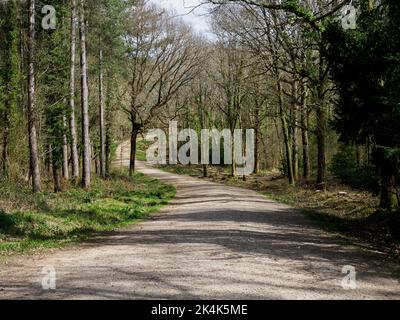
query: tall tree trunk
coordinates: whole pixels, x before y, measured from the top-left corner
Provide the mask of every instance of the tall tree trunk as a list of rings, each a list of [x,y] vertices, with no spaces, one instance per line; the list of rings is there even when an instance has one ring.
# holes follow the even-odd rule
[[[71,139],[71,149],[72,171],[72,175],[74,179],[79,178],[79,158],[77,144],[77,136],[75,116],[75,75],[76,53],[76,40],[77,18],[77,13],[76,0],[71,0],[71,20],[70,51],[70,86],[70,116],[69,120]]]
[[[106,165],[106,174],[109,174],[110,170],[111,155],[112,133],[112,129],[111,125],[112,121],[112,116],[113,118],[111,107],[111,77],[110,70],[108,70],[107,74],[106,97],[107,95],[106,102],[105,112],[106,114],[106,131],[105,135],[106,135],[105,141]]]
[[[111,128],[107,125],[106,124],[106,128],[105,147],[105,169],[106,175],[110,173],[110,169],[111,153]]]
[[[53,153],[52,160],[53,175],[54,187],[54,191],[55,193],[62,192],[61,176],[62,172],[61,168],[57,162],[56,160],[57,156],[54,154]]]
[[[322,104],[317,107],[317,140],[318,156],[317,160],[318,164],[317,163],[318,168],[317,173],[317,185],[325,189],[326,177],[326,117],[325,106]]]
[[[38,148],[36,127],[35,120],[36,122],[35,109],[35,94],[36,96],[35,87],[35,0],[29,0],[29,25],[28,48],[29,52],[28,65],[28,131],[29,137],[30,159],[30,168],[32,180],[32,184],[33,192],[41,192],[41,182],[39,164]]]
[[[106,163],[105,130],[105,126],[104,95],[103,72],[103,51],[101,48],[99,51],[99,100],[100,104],[99,108],[100,122],[100,174],[103,179],[106,177]]]
[[[91,184],[91,148],[89,128],[89,109],[88,100],[89,96],[88,89],[87,58],[86,39],[85,5],[85,0],[80,0],[80,35],[81,57],[80,61],[81,63],[81,98],[82,120],[82,147],[83,151],[82,156],[82,186],[85,188],[89,188]]]
[[[287,121],[285,113],[283,107],[284,109],[283,102],[283,92],[281,82],[278,75],[277,85],[278,87],[279,111],[280,117],[284,139],[285,150],[287,166],[287,173],[290,185],[294,186],[295,182],[293,174],[292,155],[292,151],[290,143],[290,135]]]
[[[324,64],[322,60],[322,57],[320,57],[319,67],[319,80],[317,86],[317,108],[316,112],[317,132],[317,147],[318,151],[317,162],[317,186],[322,187],[324,190],[326,187],[326,139],[327,123],[325,94],[326,78],[326,73],[324,70]],[[323,51],[321,47],[320,52],[320,56],[321,56]]]
[[[209,127],[209,121],[207,112],[205,108],[207,107],[203,104],[202,84],[200,82],[200,87],[199,102],[200,114],[202,129],[208,129]],[[203,164],[202,167],[203,176],[205,179],[208,175],[208,166],[207,164]]]
[[[6,176],[8,175],[9,165],[9,148],[10,128],[10,123],[8,111],[9,110],[5,110],[4,120],[3,127],[3,137],[2,164],[2,173],[5,177]],[[6,108],[7,109],[7,105]]]
[[[205,179],[208,175],[208,168],[207,164],[203,164],[202,166],[203,170],[202,169],[203,175],[203,176]]]
[[[260,166],[259,159],[259,138],[260,132],[259,123],[258,121],[255,131],[255,151],[254,149],[255,155],[255,169],[254,173],[257,174],[259,173]]]
[[[51,175],[52,169],[53,159],[52,154],[52,147],[49,141],[49,139],[47,139],[45,147],[45,165],[46,173],[49,177]]]
[[[24,73],[25,67],[25,61],[26,53],[25,55],[26,32],[24,29],[24,19],[20,17],[19,18],[20,39],[19,48],[19,71],[21,75]],[[26,99],[25,99],[27,91],[26,81],[20,81],[20,91],[22,96],[21,98],[21,102],[25,108],[26,103]]]
[[[356,145],[355,147],[356,155],[356,159],[357,167],[360,167],[361,165],[361,147],[360,145]]]
[[[63,114],[63,124],[64,128],[63,139],[62,153],[63,163],[62,171],[63,177],[65,180],[69,180],[69,174],[68,155],[68,144],[66,132],[67,126],[67,122],[65,114]]]
[[[380,198],[381,201],[380,206],[385,209],[392,211],[399,210],[400,204],[400,196],[399,191],[397,188],[397,183],[394,172],[396,172],[396,169],[392,162],[388,160],[384,160],[382,164],[381,173],[381,193]]]
[[[231,126],[232,142],[232,159],[231,172],[231,176],[234,177],[236,176],[236,157],[235,145],[234,132],[234,128],[233,130]]]
[[[293,118],[292,121],[292,154],[293,162],[292,160],[293,170],[293,177],[295,181],[299,181],[299,161],[298,138],[298,128],[299,124],[298,119],[298,111],[299,107],[298,103],[297,86],[297,84],[295,80],[292,85],[293,108],[292,113]]]
[[[133,119],[132,124],[131,141],[131,145],[130,162],[129,175],[132,177],[134,173],[136,168],[135,167],[136,156],[137,146],[137,139],[139,132],[137,125]]]
[[[303,177],[306,181],[310,181],[311,169],[309,150],[309,146],[308,125],[309,121],[308,120],[308,116],[307,93],[307,89],[306,84],[302,84],[302,95],[301,100],[302,98],[301,121],[302,140],[303,162]]]

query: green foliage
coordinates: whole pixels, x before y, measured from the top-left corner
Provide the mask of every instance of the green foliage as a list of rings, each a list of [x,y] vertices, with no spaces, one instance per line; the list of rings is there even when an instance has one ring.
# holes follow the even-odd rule
[[[379,145],[390,147],[395,147],[399,145],[400,133],[398,124],[400,119],[399,100],[400,96],[398,88],[400,72],[400,61],[399,57],[400,43],[398,36],[399,31],[400,5],[397,1],[386,1],[387,5],[375,10],[363,12],[358,21],[358,29],[345,31],[337,24],[332,24],[325,34],[326,45],[327,49],[325,53],[332,66],[332,74],[339,87],[340,101],[336,117],[335,126],[342,135],[342,139],[346,141],[363,142],[370,138]]]
[[[147,217],[151,213],[156,211],[162,206],[168,203],[175,195],[175,189],[138,173],[132,178],[118,174],[112,174],[112,180],[104,181],[99,179],[95,180],[91,191],[86,191],[76,188],[71,188],[67,192],[58,194],[47,193],[32,195],[28,189],[21,189],[17,186],[10,186],[0,185],[0,202],[2,206],[0,210],[0,255],[16,252],[23,252],[27,249],[58,246],[70,242],[84,239],[94,232],[112,230],[120,226],[126,225]],[[14,201],[13,205],[17,207],[11,212],[4,212],[3,208],[8,201]]]
[[[380,171],[383,186],[387,189],[382,195],[386,197],[395,190],[394,185],[399,183],[393,177],[399,177],[399,157],[392,157],[400,147],[400,93],[399,89],[400,79],[400,23],[400,2],[396,0],[386,0],[379,6],[373,9],[364,9],[358,19],[356,30],[343,30],[338,23],[332,23],[326,30],[324,37],[326,50],[325,55],[331,65],[332,75],[338,87],[339,99],[334,126],[340,132],[342,141],[360,144],[367,142],[372,143],[375,147],[374,161]],[[388,202],[382,198],[382,203]]]
[[[284,0],[282,3],[286,11],[294,13],[297,16],[301,18],[306,22],[312,24],[316,23],[315,22],[315,18],[311,10],[308,9],[302,5],[301,5],[299,0]]]
[[[136,159],[140,161],[145,161],[147,160],[146,153],[147,148],[151,145],[151,142],[146,141],[142,140],[139,140],[137,143],[137,148]]]
[[[356,188],[373,191],[374,193],[378,193],[379,187],[378,179],[376,176],[376,170],[371,166],[366,165],[358,166],[356,159],[355,147],[351,146],[342,146],[337,154],[333,157],[331,167],[331,171],[333,175],[341,180],[341,182],[353,187]]]
[[[46,129],[47,143],[51,146],[53,165],[57,168],[61,168],[62,162],[62,138],[66,131],[63,121],[63,115],[68,116],[68,81],[65,80],[69,78],[69,64],[65,62],[69,60],[68,27],[68,23],[67,9],[62,1],[54,0],[49,3],[55,7],[57,14],[57,26],[56,30],[43,30],[39,33],[41,46],[40,51],[40,69],[45,70],[42,81],[39,86],[44,105],[46,120]]]
[[[1,31],[0,32],[0,120],[2,124],[3,140],[7,142],[7,151],[3,153],[5,157],[2,162],[2,172],[5,176],[9,174],[9,166],[10,140],[16,137],[11,134],[13,123],[17,122],[19,113],[19,109],[21,102],[21,88],[22,78],[20,70],[20,55],[19,51],[20,41],[20,35],[19,24],[21,12],[16,0],[13,0],[8,3],[0,5],[3,14],[0,20]]]
[[[11,113],[12,110],[15,110],[18,105],[20,96],[20,84],[21,78],[20,71],[19,42],[19,32],[18,17],[19,15],[17,7],[16,0],[14,0],[9,2],[8,6],[5,7],[4,17],[1,21],[2,32],[4,40],[2,42],[3,53],[4,59],[1,63],[0,73],[1,72],[3,99],[4,103],[2,112],[6,113]]]

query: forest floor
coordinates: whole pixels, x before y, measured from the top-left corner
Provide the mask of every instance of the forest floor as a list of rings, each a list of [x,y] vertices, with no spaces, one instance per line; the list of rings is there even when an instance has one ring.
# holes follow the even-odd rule
[[[132,178],[127,177],[126,172],[121,171],[112,175],[109,179],[104,180],[94,177],[90,191],[85,191],[71,182],[64,185],[65,190],[61,193],[52,193],[52,181],[43,181],[44,191],[38,194],[33,194],[25,182],[17,183],[9,180],[0,182],[0,260],[16,254],[27,254],[51,248],[58,248],[70,243],[84,241],[96,232],[113,230],[124,225],[136,223],[147,217],[169,202],[175,196],[175,189],[139,173]]]
[[[255,191],[224,185],[193,177],[169,173],[138,163],[138,170],[178,189],[175,199],[159,213],[135,226],[128,226],[113,232],[101,233],[82,244],[27,259],[22,257],[8,262],[6,267],[0,267],[0,298],[51,299],[377,299],[400,299],[400,285],[397,266],[388,261],[385,255],[368,246],[342,238],[313,226],[304,215],[289,206],[270,200]],[[50,266],[56,270],[57,290],[43,290],[41,283],[43,279],[42,268]],[[354,266],[356,273],[356,290],[346,290],[347,276],[343,271],[346,266]],[[126,146],[119,164],[125,167],[128,163],[129,150]]]
[[[280,172],[262,172],[249,176],[245,180],[241,177],[231,178],[229,169],[218,166],[209,166],[207,170],[207,178],[203,178],[203,166],[164,165],[157,167],[168,172],[187,175],[211,181],[258,191],[269,198],[295,207],[309,218],[311,222],[330,232],[337,232],[346,237],[353,237],[359,240],[366,241],[377,249],[388,254],[393,259],[400,263],[400,215],[395,213],[386,213],[378,210],[379,199],[368,191],[355,189],[341,183],[336,179],[330,176],[326,190],[317,190],[314,185],[301,184],[295,187],[290,186],[286,178]]]

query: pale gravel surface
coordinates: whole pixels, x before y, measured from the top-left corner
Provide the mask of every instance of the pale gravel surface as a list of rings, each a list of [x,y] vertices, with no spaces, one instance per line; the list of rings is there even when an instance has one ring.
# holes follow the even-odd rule
[[[269,200],[255,192],[213,183],[185,176],[180,176],[145,167],[140,163],[139,170],[179,188],[177,197],[168,207],[148,221],[112,233],[99,235],[87,243],[31,257],[22,257],[0,266],[0,298],[47,299],[400,299],[400,283],[391,273],[383,255],[348,245],[341,239],[312,227],[303,216],[286,206]],[[42,266],[54,266],[57,272],[57,290],[49,292],[41,289]],[[341,286],[342,269],[346,265],[356,266],[358,290],[345,291]],[[122,150],[125,158],[128,151]]]

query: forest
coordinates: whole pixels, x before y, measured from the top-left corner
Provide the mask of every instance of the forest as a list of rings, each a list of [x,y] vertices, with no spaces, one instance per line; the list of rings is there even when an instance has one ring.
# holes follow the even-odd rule
[[[197,6],[206,7],[213,36],[200,34],[173,13],[161,7],[155,1],[137,0],[9,0],[0,2],[0,167],[0,243],[16,243],[15,237],[35,237],[36,227],[27,232],[25,222],[49,206],[56,211],[55,203],[68,201],[71,191],[85,198],[105,198],[114,194],[113,188],[127,188],[126,183],[150,183],[149,192],[160,192],[169,200],[174,191],[163,185],[161,190],[136,172],[137,161],[142,159],[147,145],[143,138],[149,129],[158,128],[168,131],[169,121],[177,121],[180,128],[191,128],[199,133],[203,129],[253,129],[255,133],[255,173],[248,177],[237,177],[235,165],[165,166],[164,170],[193,174],[243,186],[266,192],[277,179],[286,198],[296,191],[292,204],[318,194],[317,202],[329,201],[328,192],[346,204],[342,210],[347,220],[358,220],[352,214],[354,198],[342,200],[351,193],[367,204],[359,210],[361,218],[385,219],[383,225],[391,241],[399,241],[400,159],[400,2],[396,0],[203,0]],[[117,174],[114,166],[118,144],[130,140],[129,172]],[[331,210],[340,205],[333,201]],[[320,218],[322,224],[333,222]],[[66,232],[61,226],[56,234]]]

